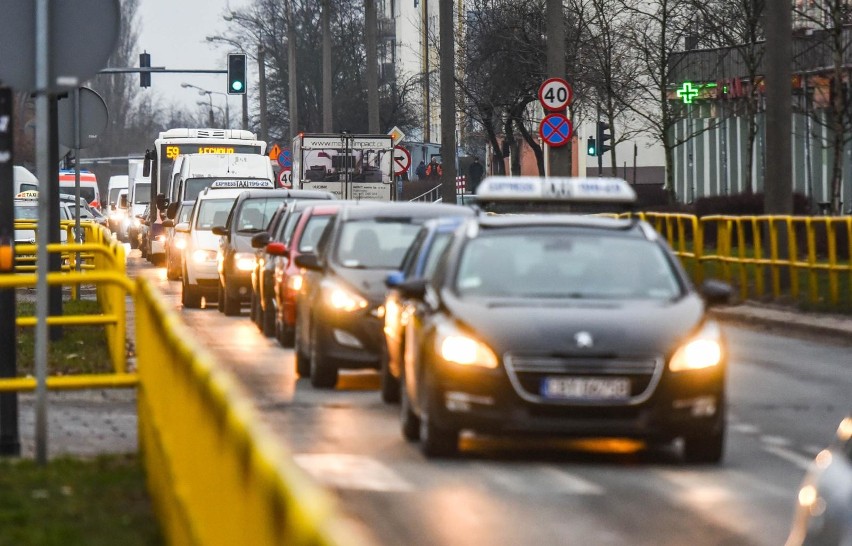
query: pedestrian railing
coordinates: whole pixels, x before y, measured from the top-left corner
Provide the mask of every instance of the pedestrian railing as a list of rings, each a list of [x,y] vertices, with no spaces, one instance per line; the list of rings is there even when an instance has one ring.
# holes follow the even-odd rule
[[[148,281],[141,279],[135,300],[139,379],[138,405],[140,440],[149,487],[161,525],[170,544],[211,546],[245,544],[256,546],[277,545],[322,545],[359,544],[357,536],[339,516],[330,497],[309,479],[273,437],[255,413],[250,402],[226,372],[194,341],[194,337],[162,300]]]
[[[409,201],[414,202],[433,202],[440,201],[442,195],[441,192],[442,187],[440,183],[438,185],[431,189],[409,200]]]
[[[802,301],[815,305],[834,306],[852,303],[852,216],[734,216],[720,215],[699,217],[685,214],[637,213],[664,236],[674,251],[683,261],[697,283],[709,274],[737,285],[741,299],[756,298]]]

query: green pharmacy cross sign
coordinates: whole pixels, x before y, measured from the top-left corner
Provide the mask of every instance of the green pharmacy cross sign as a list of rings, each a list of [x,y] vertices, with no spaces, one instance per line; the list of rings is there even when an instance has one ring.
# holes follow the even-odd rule
[[[676,93],[678,98],[679,98],[686,104],[692,104],[694,100],[699,94],[699,88],[695,86],[692,82],[687,81],[682,84],[680,88],[677,89]]]

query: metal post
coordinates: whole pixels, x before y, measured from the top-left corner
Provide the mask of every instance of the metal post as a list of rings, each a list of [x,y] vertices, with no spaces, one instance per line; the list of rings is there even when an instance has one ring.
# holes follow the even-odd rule
[[[80,148],[81,142],[80,97],[80,88],[78,87],[73,92],[73,109],[74,113],[73,118],[74,146],[75,168],[75,242],[79,243],[83,243],[80,217],[80,207],[79,202],[81,197],[80,176]],[[81,263],[81,253],[77,252],[75,255],[75,269],[78,273],[82,270]],[[75,291],[75,298],[79,300],[79,285]]]
[[[59,175],[58,108],[58,98],[56,94],[51,94],[49,102],[49,129],[48,164],[50,165],[49,176],[46,180],[48,185],[54,190],[49,193],[47,223],[49,244],[57,244],[61,243],[59,211],[60,207],[59,192]],[[62,285],[48,286],[48,316],[59,316],[63,314]],[[61,255],[57,253],[47,253],[48,272],[61,272]],[[48,329],[50,341],[56,341],[62,338],[63,332],[63,326],[50,326]]]
[[[365,0],[365,6],[366,61],[367,63],[366,71],[368,104],[368,131],[372,134],[378,134],[380,129],[377,54],[377,19],[376,0]]]
[[[36,399],[35,426],[35,454],[38,464],[44,466],[47,462],[47,398],[46,379],[48,352],[48,329],[47,325],[48,303],[48,283],[47,285],[49,231],[46,227],[49,213],[49,195],[57,190],[51,187],[50,169],[56,167],[49,164],[49,156],[50,137],[49,132],[50,98],[47,91],[50,75],[49,34],[49,0],[36,0],[35,47],[36,54],[35,58],[36,64],[35,78],[36,82],[36,150],[37,176],[42,182],[39,193],[38,204],[40,229],[37,230],[37,261],[35,351]]]
[[[6,254],[2,259],[9,261],[2,265],[10,267],[1,274],[11,274],[14,266],[14,198],[13,121],[13,94],[11,89],[3,87],[0,91],[0,246]],[[0,290],[0,356],[0,378],[12,378],[17,376],[16,343],[16,293],[14,288]],[[13,392],[0,394],[0,456],[20,456],[20,447],[18,420],[18,394]]]
[[[242,130],[248,130],[248,94],[243,92],[242,97]]]
[[[230,129],[230,125],[229,102],[229,96],[228,94],[224,94],[225,100],[225,127],[226,129]],[[267,139],[262,139],[265,140]]]
[[[765,116],[766,150],[767,161],[764,182],[764,202],[766,214],[791,214],[793,207],[792,192],[791,127],[792,105],[791,79],[792,75],[792,11],[788,0],[776,0],[768,2],[764,13],[766,28],[766,51],[764,60],[766,68],[766,112]]]
[[[328,133],[332,132],[333,121],[332,102],[332,79],[331,50],[332,46],[331,39],[330,20],[331,0],[323,0],[321,10],[322,46],[322,122],[323,132]]]
[[[566,78],[566,67],[565,56],[566,46],[563,7],[563,0],[546,0],[547,64],[547,76],[552,77]],[[572,143],[570,139],[566,146],[560,147],[550,151],[550,173],[554,176],[571,176],[571,166]],[[602,167],[602,159],[599,155],[599,175]],[[570,110],[561,113],[569,114]]]
[[[259,88],[259,103],[260,139],[264,141],[268,141],[267,101],[266,79],[265,68],[265,49],[263,45],[258,46],[258,70],[259,78],[258,82]],[[226,118],[228,118],[227,109],[228,99],[226,94]]]
[[[439,0],[440,67],[439,72],[440,77],[441,121],[442,195],[443,203],[455,204],[457,200],[456,191],[456,158],[457,154],[456,125],[455,53],[455,39],[453,14],[454,4],[452,0]]]
[[[299,130],[298,97],[298,92],[296,48],[296,31],[292,6],[292,0],[288,0],[288,26],[287,31],[288,53],[288,104],[290,124],[290,137],[289,142],[292,143],[293,138],[298,134]]]

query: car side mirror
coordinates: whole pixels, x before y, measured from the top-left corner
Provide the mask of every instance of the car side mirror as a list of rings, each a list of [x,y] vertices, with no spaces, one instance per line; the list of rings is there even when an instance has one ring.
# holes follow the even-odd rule
[[[270,242],[270,236],[268,232],[262,232],[258,233],[251,238],[251,244],[252,248],[259,249],[266,247]]]
[[[228,232],[224,226],[214,226],[211,230],[213,234],[221,236],[228,236]]]
[[[128,208],[128,198],[126,194],[120,196],[119,201],[119,207],[124,209]]]
[[[389,288],[394,288],[405,282],[405,277],[403,273],[398,271],[396,271],[387,275],[385,281],[385,285]]]
[[[156,205],[157,209],[161,211],[166,210],[168,204],[165,194],[161,193],[156,195]]]
[[[414,279],[398,284],[395,289],[399,290],[403,297],[415,299],[423,299],[426,293],[427,281],[426,279]]]
[[[266,245],[265,249],[268,254],[275,256],[287,256],[288,250],[285,244],[280,242],[271,242]]]
[[[167,206],[166,211],[166,217],[170,219],[175,219],[177,214],[179,203],[175,202],[176,203],[171,203]]]
[[[302,254],[296,257],[295,264],[299,267],[304,268],[310,270],[318,271],[322,269],[317,254],[307,253],[306,254]]]
[[[187,222],[183,222],[176,225],[175,226],[175,231],[181,233],[189,233],[190,229],[189,223]]]
[[[167,219],[162,221],[162,226],[168,228],[174,227],[175,225],[174,220],[172,219]]]
[[[703,282],[699,290],[700,294],[704,299],[708,306],[724,305],[730,303],[733,293],[732,286],[725,282],[711,279]]]

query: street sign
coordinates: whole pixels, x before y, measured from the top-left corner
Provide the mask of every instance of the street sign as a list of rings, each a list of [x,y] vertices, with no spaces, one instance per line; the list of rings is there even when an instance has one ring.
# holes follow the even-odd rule
[[[268,155],[271,160],[278,161],[281,150],[280,146],[276,143],[275,143],[270,150]]]
[[[565,115],[558,113],[552,113],[543,118],[540,124],[539,133],[542,139],[549,145],[553,147],[558,147],[563,146],[569,142],[572,134],[572,125]]]
[[[411,156],[408,150],[401,146],[395,146],[393,154],[394,166],[394,173],[397,175],[401,175],[408,171],[411,165]]]
[[[80,110],[79,114],[80,126],[80,133],[79,148],[84,149],[95,145],[100,135],[106,128],[108,121],[108,112],[106,104],[98,93],[87,87],[80,87]],[[58,134],[60,144],[69,149],[75,149],[74,118],[74,97],[72,91],[67,98],[60,99],[57,104],[58,114]]]
[[[288,170],[292,168],[292,151],[288,148],[279,149],[281,150],[277,157],[277,161],[281,167]]]
[[[406,135],[397,127],[395,125],[388,133],[392,138],[392,145],[396,145],[404,139]]]
[[[292,189],[292,170],[288,169],[284,169],[279,172],[278,179],[278,187],[288,189]]]
[[[50,36],[49,53],[51,58],[48,91],[55,91],[78,87],[80,83],[89,79],[105,67],[110,56],[114,51],[119,36],[121,8],[119,0],[76,0],[50,3],[48,30]],[[0,51],[5,52],[0,57],[0,81],[20,91],[36,91],[35,77],[36,55],[35,51],[36,21],[36,1],[0,0]]]
[[[560,111],[564,110],[571,104],[573,97],[573,91],[571,86],[563,78],[551,78],[543,82],[539,89],[538,96],[540,102],[546,110],[555,111]]]

